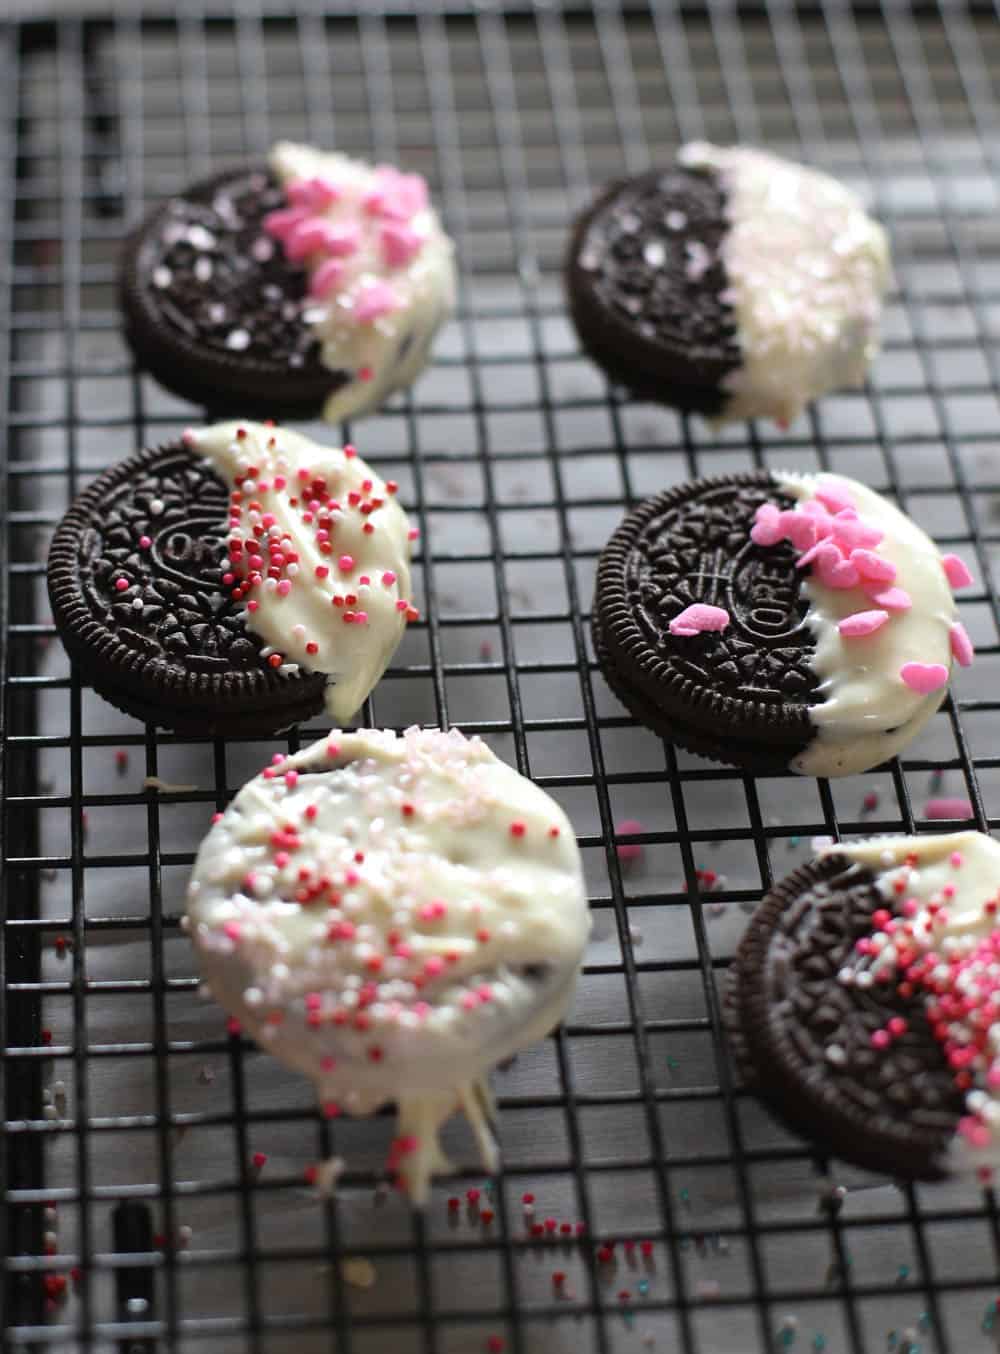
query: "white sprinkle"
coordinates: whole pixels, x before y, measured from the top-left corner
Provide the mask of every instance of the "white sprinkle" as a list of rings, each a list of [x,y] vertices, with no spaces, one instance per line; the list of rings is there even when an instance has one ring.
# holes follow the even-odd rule
[[[825,1054],[828,1061],[835,1066],[844,1066],[847,1061],[847,1056],[843,1047],[837,1044],[831,1044],[826,1047]]]
[[[247,330],[241,328],[237,328],[229,333],[224,343],[228,349],[235,351],[242,351],[248,348],[251,342],[251,337]]]
[[[665,221],[669,230],[676,231],[683,230],[687,223],[687,218],[685,213],[677,210],[672,210],[666,214]]]
[[[172,273],[166,266],[160,266],[153,270],[152,280],[155,287],[162,289],[169,287],[172,281]]]

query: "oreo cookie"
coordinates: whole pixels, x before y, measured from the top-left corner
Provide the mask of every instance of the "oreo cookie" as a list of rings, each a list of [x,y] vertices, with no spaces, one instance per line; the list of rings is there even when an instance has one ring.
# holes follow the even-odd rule
[[[48,587],[55,622],[67,651],[99,694],[134,717],[186,733],[234,736],[277,732],[327,709],[340,722],[352,717],[379,678],[414,610],[408,601],[409,524],[389,491],[352,449],[321,448],[286,430],[227,424],[187,434],[184,440],[143,451],[103,473],[73,504],[58,527],[49,552]],[[343,493],[345,507],[334,506],[331,491]]]
[[[397,389],[410,385],[429,359],[432,338],[452,310],[455,282],[451,245],[429,203],[425,182],[417,176],[282,142],[272,152],[268,164],[235,169],[196,184],[155,209],[126,243],[120,264],[119,293],[127,337],[140,364],[170,391],[218,413],[237,411],[242,415],[344,418],[370,412]]]
[[[985,1181],[1000,1158],[1000,1063],[996,1057],[996,954],[1000,941],[996,920],[1000,872],[1000,846],[979,833],[915,838],[883,838],[831,847],[776,886],[765,898],[751,920],[729,972],[724,1012],[732,1050],[743,1081],[789,1129],[812,1140],[820,1150],[870,1169],[910,1178],[935,1179],[951,1172],[978,1171]]]
[[[866,770],[898,752],[921,730],[943,701],[953,661],[970,662],[973,649],[958,619],[950,588],[969,580],[968,572],[956,558],[942,555],[918,527],[874,491],[841,476],[754,472],[685,483],[637,506],[610,539],[599,560],[592,618],[595,651],[609,686],[638,719],[663,737],[702,755],[762,773],[790,769],[803,774],[834,776]]]
[[[811,400],[830,390],[862,386],[876,346],[881,303],[889,280],[888,246],[882,228],[867,216],[857,196],[832,178],[760,151],[695,143],[682,147],[676,165],[613,184],[578,218],[569,245],[564,275],[570,308],[582,346],[612,379],[639,396],[722,421],[761,415],[787,425]]]

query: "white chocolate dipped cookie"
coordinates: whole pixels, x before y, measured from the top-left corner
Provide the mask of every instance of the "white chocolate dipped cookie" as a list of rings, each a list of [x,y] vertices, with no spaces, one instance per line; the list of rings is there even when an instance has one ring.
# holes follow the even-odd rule
[[[634,507],[601,552],[592,621],[597,658],[613,692],[647,727],[697,753],[746,766],[758,773],[787,770],[827,778],[859,773],[894,757],[920,733],[943,703],[953,668],[973,662],[973,646],[959,618],[952,590],[972,583],[971,573],[958,557],[942,553],[920,527],[879,493],[840,475],[761,471],[709,478],[678,485]]]
[[[242,789],[202,842],[189,887],[186,922],[210,992],[262,1046],[312,1079],[327,1113],[367,1114],[390,1101],[398,1106],[398,1128],[390,1163],[416,1203],[424,1202],[432,1173],[449,1169],[438,1143],[438,1128],[456,1109],[468,1116],[488,1170],[497,1165],[486,1076],[492,1067],[552,1031],[568,1010],[590,926],[579,853],[570,823],[553,799],[498,759],[481,740],[450,731],[410,729],[400,736],[384,731],[339,732],[266,769]]]
[[[681,147],[675,163],[613,184],[577,219],[566,260],[566,284],[571,313],[583,346],[608,375],[641,397],[702,414],[714,424],[751,417],[769,417],[786,426],[813,400],[832,390],[861,387],[878,349],[881,306],[890,281],[889,249],[884,229],[868,215],[855,193],[828,175],[761,150],[696,142]]]
[[[207,459],[231,490],[226,579],[243,608],[244,623],[264,640],[278,667],[286,663],[327,675],[326,710],[339,724],[353,717],[380,678],[397,647],[407,623],[419,615],[410,600],[409,558],[416,533],[395,498],[396,484],[383,481],[351,447],[324,447],[289,429],[243,421],[187,430],[183,441],[190,451]]]

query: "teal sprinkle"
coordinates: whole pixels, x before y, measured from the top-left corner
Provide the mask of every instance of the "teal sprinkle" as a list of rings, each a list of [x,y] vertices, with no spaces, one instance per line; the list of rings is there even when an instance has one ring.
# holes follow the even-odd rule
[[[896,1280],[899,1283],[905,1282],[909,1275],[909,1266],[905,1264],[901,1264],[898,1268]]]
[[[793,836],[789,838],[788,844],[790,849],[797,848],[800,844],[800,837],[796,836]]]
[[[992,1302],[987,1308],[984,1315],[982,1323],[982,1332],[987,1333],[992,1331],[994,1326],[996,1314],[996,1306]]]
[[[632,1329],[635,1318],[633,1312],[625,1310],[623,1314],[624,1323],[628,1329]]]
[[[483,1191],[486,1195],[488,1197],[492,1198],[494,1190],[494,1185],[490,1182],[486,1182],[483,1187]]]
[[[679,1192],[680,1201],[686,1206],[690,1206],[690,1194],[688,1188],[682,1188]]]
[[[931,1317],[929,1313],[925,1311],[920,1314],[917,1322],[918,1328],[922,1331],[927,1331],[931,1325]]]
[[[794,1342],[797,1334],[793,1328],[786,1327],[779,1332],[779,1343],[785,1348],[789,1348]]]
[[[638,1281],[637,1286],[638,1291],[641,1296],[644,1296],[648,1294],[650,1285],[648,1279],[643,1278]]]
[[[887,1338],[887,1347],[890,1351],[896,1348],[898,1340],[898,1336],[896,1330],[889,1330]]]
[[[676,1071],[679,1065],[676,1059],[671,1056],[666,1059],[667,1068],[671,1071]]]
[[[826,1337],[821,1333],[816,1333],[813,1338],[812,1345],[813,1350],[820,1354],[826,1347]]]

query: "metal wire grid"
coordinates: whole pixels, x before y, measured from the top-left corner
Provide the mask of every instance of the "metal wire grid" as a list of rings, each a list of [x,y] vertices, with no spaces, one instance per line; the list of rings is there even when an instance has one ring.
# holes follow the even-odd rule
[[[910,1327],[924,1351],[987,1350],[1000,1232],[994,1197],[961,1187],[901,1188],[813,1158],[734,1088],[719,1027],[717,978],[761,889],[800,858],[813,834],[922,829],[929,783],[970,798],[977,827],[998,823],[995,591],[1000,240],[996,223],[998,27],[988,12],[890,5],[883,14],[773,2],[746,13],[727,3],[682,8],[449,12],[267,15],[258,10],[10,24],[2,32],[8,193],[0,217],[0,339],[6,371],[2,566],[4,1021],[5,1348],[321,1351],[467,1354],[498,1334],[512,1351],[657,1349],[716,1354],[798,1346],[862,1354]],[[278,133],[403,162],[431,178],[465,270],[462,305],[431,376],[354,436],[379,469],[398,478],[425,534],[418,574],[424,616],[364,712],[371,724],[452,723],[479,733],[564,802],[581,834],[596,935],[569,1025],[498,1078],[506,1167],[490,1186],[493,1223],[446,1212],[445,1199],[481,1178],[441,1183],[424,1218],[372,1193],[391,1127],[320,1122],[301,1083],[225,1031],[218,1011],[198,1005],[192,963],[178,928],[184,880],[207,817],[278,744],[199,743],[145,730],[91,698],[54,644],[42,584],[48,532],[84,481],[134,446],[171,436],[194,415],[134,371],[118,338],[110,288],[116,242],[144,204],[223,164],[262,154]],[[980,584],[962,607],[981,654],[972,676],[903,763],[849,785],[753,778],[680,755],[625,719],[593,664],[586,621],[596,552],[629,501],[693,474],[782,464],[843,470],[889,491],[948,546],[971,555]],[[558,264],[567,218],[605,178],[666,158],[679,139],[756,140],[831,168],[867,190],[892,232],[899,277],[875,384],[862,396],[832,398],[783,435],[761,425],[712,436],[700,424],[620,401],[578,355],[559,297]],[[336,1203],[317,1204],[302,1187],[302,1166],[335,1150],[350,1160]],[[567,1245],[531,1237],[519,1200],[530,1189],[542,1215],[585,1222],[588,1240]],[[643,863],[622,865],[613,832],[625,816],[642,820]],[[379,1279],[361,1291],[336,1260],[369,1257]],[[650,1265],[633,1266],[624,1242],[653,1239]],[[158,794],[140,787],[142,774],[198,787]],[[840,1210],[821,1205],[831,1181],[849,1187]],[[43,1280],[74,1270],[66,1295],[48,1288]],[[598,1262],[597,1244],[617,1241],[616,1265]],[[553,1294],[552,1270],[566,1271],[568,1297]],[[468,1141],[456,1130],[455,1159],[472,1162]]]

